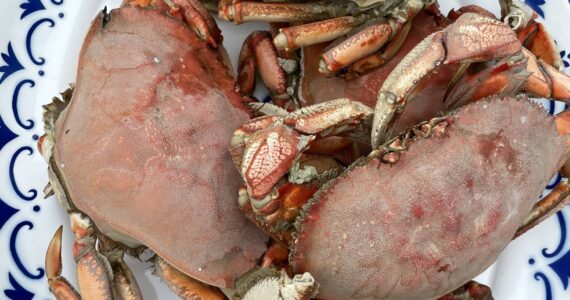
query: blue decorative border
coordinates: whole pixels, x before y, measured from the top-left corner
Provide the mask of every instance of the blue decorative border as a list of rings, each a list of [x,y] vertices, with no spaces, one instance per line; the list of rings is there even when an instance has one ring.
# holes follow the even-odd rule
[[[32,280],[42,280],[45,275],[45,270],[39,267],[34,270],[26,266],[20,257],[17,245],[18,237],[24,228],[31,230],[35,227],[33,222],[24,218],[23,213],[20,221],[14,227],[9,220],[15,219],[24,209],[29,208],[28,204],[40,198],[37,189],[22,190],[16,179],[15,172],[20,157],[24,154],[31,156],[35,154],[35,147],[33,143],[19,147],[11,154],[7,154],[8,145],[21,139],[29,143],[29,134],[17,134],[17,132],[31,133],[32,130],[37,130],[35,122],[29,118],[24,120],[18,109],[21,100],[20,93],[23,88],[34,89],[41,82],[37,80],[46,74],[40,67],[46,64],[46,59],[33,51],[36,30],[41,27],[56,28],[57,19],[64,19],[63,6],[65,0],[22,0],[19,6],[21,12],[20,19],[22,27],[27,26],[24,44],[19,44],[15,41],[7,41],[5,45],[0,44],[0,85],[13,86],[11,105],[12,116],[19,128],[10,129],[0,115],[0,154],[10,156],[8,173],[12,190],[18,198],[6,202],[0,199],[0,231],[9,233],[9,241],[10,257],[16,269],[7,270],[10,287],[2,287],[5,296],[9,299],[32,299],[36,294],[23,284],[17,281],[16,277],[24,276]],[[31,207],[35,213],[39,213],[41,209],[40,204],[35,204]],[[32,140],[37,140],[39,136],[32,134]],[[16,49],[25,49],[25,52],[18,53]],[[38,105],[35,103],[26,103],[30,105]],[[13,208],[9,203],[16,206]]]

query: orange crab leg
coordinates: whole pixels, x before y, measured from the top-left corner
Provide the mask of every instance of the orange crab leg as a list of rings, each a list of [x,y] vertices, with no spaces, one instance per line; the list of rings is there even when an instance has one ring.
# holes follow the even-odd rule
[[[567,75],[559,71],[547,63],[537,58],[528,50],[523,50],[523,54],[528,58],[527,71],[531,74],[523,86],[523,89],[537,96],[568,102],[570,101],[570,77]]]
[[[553,188],[549,194],[535,204],[532,210],[517,231],[514,238],[518,237],[534,227],[566,206],[570,203],[570,186],[568,181],[562,181]],[[566,136],[570,135],[570,110],[566,110],[556,115],[555,120],[557,131],[560,136]],[[570,169],[570,160],[563,163],[562,171],[565,176],[567,176]],[[570,153],[570,139],[566,146]]]
[[[71,227],[75,235],[75,239],[73,247],[73,255],[76,262],[77,277],[78,285],[83,297],[89,299],[113,299],[113,288],[111,284],[112,280],[111,270],[108,268],[109,264],[108,260],[102,255],[96,251],[95,247],[94,228],[89,219],[78,213],[70,213]]]
[[[330,10],[330,6],[327,1],[323,1],[304,3],[273,3],[261,2],[239,1],[221,1],[219,7],[219,16],[224,19],[239,24],[243,22],[254,21],[279,22],[301,22],[322,20],[331,17]]]
[[[240,53],[238,67],[238,84],[239,92],[243,95],[249,95],[253,94],[255,87],[255,72],[256,66],[266,86],[272,94],[278,97],[286,95],[286,74],[279,64],[278,58],[278,54],[272,43],[270,32],[260,31],[256,31],[249,35],[243,45]]]
[[[569,204],[570,204],[570,188],[567,181],[562,181],[554,187],[552,191],[545,197],[536,203],[531,212],[521,227],[519,227],[514,237],[516,238],[533,228]]]
[[[223,300],[227,299],[223,293],[216,288],[207,285],[187,276],[166,262],[163,258],[157,257],[155,263],[155,268],[157,275],[164,279],[170,288],[176,292],[182,299],[194,299],[217,300]]]
[[[54,296],[59,300],[65,300],[80,299],[80,296],[70,283],[61,275],[62,266],[61,259],[62,227],[61,225],[54,235],[48,247],[45,260],[45,268],[49,286]]]
[[[386,20],[379,20],[379,21],[366,25],[360,30],[339,43],[328,50],[322,55],[319,67],[319,71],[324,74],[333,74],[338,73],[344,67],[361,58],[369,55],[377,51],[389,41],[394,33],[391,24]]]
[[[351,73],[358,74],[362,74],[372,69],[383,65],[397,54],[407,37],[412,26],[412,22],[406,22],[400,31],[396,33],[396,34],[388,45],[382,50],[374,53],[366,57],[360,59],[354,62],[349,68]]]
[[[528,25],[517,32],[518,37],[524,47],[532,52],[536,57],[552,66],[556,69],[561,69],[563,64],[556,45],[554,41],[547,31],[543,24],[532,20]]]
[[[359,24],[354,17],[348,16],[333,19],[310,23],[291,27],[281,28],[273,40],[275,45],[279,49],[283,49],[287,51],[292,51],[302,47],[336,39],[348,33]]]
[[[113,242],[109,239],[107,237],[98,239],[98,251],[107,258],[111,267],[113,275],[113,280],[112,282],[115,293],[123,300],[130,300],[143,299],[143,297],[135,277],[131,270],[123,260],[124,252],[123,250],[115,246],[115,242]]]

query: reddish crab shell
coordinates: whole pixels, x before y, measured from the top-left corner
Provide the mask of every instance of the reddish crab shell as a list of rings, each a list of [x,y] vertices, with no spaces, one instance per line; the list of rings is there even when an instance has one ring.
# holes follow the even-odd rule
[[[558,169],[567,156],[565,148],[569,137],[559,137],[553,119],[527,99],[518,101],[512,98],[479,101],[470,105],[448,118],[444,133],[425,139],[417,139],[403,152],[395,165],[381,163],[379,158],[369,158],[362,160],[316,194],[302,221],[290,260],[295,273],[310,272],[320,285],[319,297],[326,299],[421,299],[438,297],[456,288],[478,274],[491,264],[511,239],[528,214],[549,179]]]
[[[206,283],[222,287],[232,287],[236,278],[253,267],[265,249],[266,237],[240,213],[233,200],[240,184],[240,178],[233,165],[226,147],[233,130],[249,118],[239,95],[235,93],[232,71],[226,64],[226,53],[221,45],[213,49],[179,20],[164,15],[157,10],[125,7],[97,16],[91,27],[82,50],[75,90],[70,105],[57,121],[54,152],[55,162],[74,206],[91,217],[100,231],[129,246],[146,245],[171,264],[188,275]]]

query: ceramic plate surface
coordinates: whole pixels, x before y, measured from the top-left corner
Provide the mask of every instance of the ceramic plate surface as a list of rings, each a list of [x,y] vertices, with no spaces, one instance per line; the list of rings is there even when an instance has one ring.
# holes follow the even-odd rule
[[[66,89],[74,80],[79,51],[85,34],[93,17],[104,7],[114,8],[120,4],[120,0],[0,0],[0,298],[17,299],[52,299],[47,284],[44,267],[44,255],[50,239],[59,225],[64,224],[63,274],[75,284],[74,265],[70,252],[72,241],[68,219],[63,209],[54,198],[43,199],[42,191],[47,182],[46,165],[36,149],[36,140],[44,133],[41,118],[41,105],[51,102],[51,97]],[[570,232],[570,209],[567,208],[509,245],[494,265],[476,279],[492,286],[495,299],[540,300],[555,300],[570,299]],[[570,72],[570,2],[565,0],[525,0],[539,15],[557,42],[565,66]],[[147,299],[166,299],[177,298],[151,272],[148,261],[128,260]],[[246,35],[254,29],[263,28],[264,24],[245,24],[236,29],[233,25],[219,21],[225,36],[224,42],[236,66],[236,56]],[[499,7],[495,0],[475,1],[440,1],[444,12],[453,7],[469,4],[482,4],[498,14]],[[549,113],[557,113],[565,108],[564,104],[542,101]],[[550,183],[550,188],[562,179],[557,175]]]

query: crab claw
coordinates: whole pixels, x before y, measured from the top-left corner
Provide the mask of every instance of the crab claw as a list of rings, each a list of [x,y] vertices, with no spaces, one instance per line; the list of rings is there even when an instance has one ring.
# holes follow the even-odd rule
[[[403,109],[409,99],[413,97],[421,80],[429,76],[440,64],[467,63],[472,63],[499,59],[513,55],[521,51],[521,46],[515,34],[508,26],[494,19],[473,13],[465,13],[459,17],[457,21],[444,30],[434,33],[427,37],[412,50],[408,54],[389,75],[378,93],[372,132],[372,146],[377,147],[386,137],[390,125],[394,119]]]
[[[61,276],[62,267],[61,258],[61,250],[63,226],[60,226],[54,235],[48,247],[45,259],[45,268],[49,286],[56,299],[63,300],[80,299],[80,296],[67,279]]]

